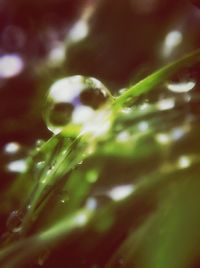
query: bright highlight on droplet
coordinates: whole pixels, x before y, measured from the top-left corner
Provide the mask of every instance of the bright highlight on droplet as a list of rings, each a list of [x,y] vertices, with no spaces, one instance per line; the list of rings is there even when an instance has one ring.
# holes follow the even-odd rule
[[[89,107],[82,105],[76,108],[72,116],[72,122],[75,124],[82,124],[87,122],[92,119],[93,113],[93,109]]]
[[[132,194],[134,190],[134,186],[132,185],[120,185],[122,186],[118,186],[113,188],[108,192],[108,196],[115,201],[119,201],[124,199],[131,195]]]
[[[92,137],[98,137],[102,136],[108,132],[110,128],[112,117],[111,118],[112,111],[111,107],[112,97],[107,88],[98,80],[94,78],[77,75],[57,80],[50,88],[47,98],[47,103],[45,117],[48,129],[55,134],[59,133],[63,130],[63,135],[75,136],[85,134],[85,133],[94,135]]]
[[[20,148],[20,145],[18,143],[14,142],[9,142],[11,143],[7,143],[4,147],[4,152],[9,154],[13,154],[18,152]]]
[[[178,163],[177,163],[179,168],[186,168],[190,166],[191,164],[191,159],[187,156],[182,156],[178,159]]]
[[[175,30],[170,32],[166,35],[164,42],[163,49],[163,56],[166,57],[170,56],[174,49],[182,42],[183,38],[182,33],[179,31]]]
[[[26,171],[27,165],[26,161],[24,159],[20,159],[20,160],[13,161],[8,164],[7,167],[8,171],[13,172],[22,173]]]
[[[168,89],[173,92],[177,93],[181,93],[188,92],[194,88],[196,84],[196,82],[194,81],[184,81],[186,82],[174,83],[168,83],[167,85],[167,89]]]
[[[50,87],[49,94],[49,98],[50,98],[55,102],[57,103],[62,102],[71,102],[75,96],[79,94],[83,88],[83,84],[80,81],[80,76],[73,76],[75,77],[67,78],[63,78],[58,80]],[[75,83],[76,87],[74,85]]]
[[[24,63],[22,59],[19,55],[15,54],[5,54],[7,55],[0,56],[0,78],[4,78],[4,79],[13,77],[21,73],[24,67]]]
[[[89,118],[87,118],[91,120],[84,120],[83,122],[84,124],[81,132],[82,134],[87,133],[92,133],[93,137],[98,137],[106,135],[108,132],[111,126],[111,111],[110,109],[106,110],[107,109],[101,111],[97,111],[95,115],[94,114]]]

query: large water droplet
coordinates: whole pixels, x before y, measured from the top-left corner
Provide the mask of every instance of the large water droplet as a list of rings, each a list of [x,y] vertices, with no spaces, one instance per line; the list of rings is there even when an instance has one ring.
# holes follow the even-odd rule
[[[76,136],[82,131],[93,131],[93,127],[91,125],[97,124],[101,118],[105,121],[105,117],[108,115],[110,106],[112,99],[111,95],[107,88],[98,80],[94,78],[77,75],[75,76],[67,77],[56,81],[50,88],[47,98],[47,107],[45,117],[48,129],[55,134],[57,134],[64,130],[65,136]],[[103,123],[101,129],[103,129],[104,125]],[[99,123],[98,126],[99,129]]]

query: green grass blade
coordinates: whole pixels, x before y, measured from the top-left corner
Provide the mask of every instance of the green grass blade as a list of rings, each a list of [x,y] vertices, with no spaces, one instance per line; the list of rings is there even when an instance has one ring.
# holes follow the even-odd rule
[[[189,66],[195,63],[200,61],[200,49],[199,49],[195,51],[178,60],[167,65],[155,72],[145,78],[129,88],[121,95],[115,99],[114,106],[119,107],[126,105],[130,100],[133,100],[133,98],[149,91],[153,88],[158,85],[162,82],[168,77],[179,70],[181,68],[185,66]]]

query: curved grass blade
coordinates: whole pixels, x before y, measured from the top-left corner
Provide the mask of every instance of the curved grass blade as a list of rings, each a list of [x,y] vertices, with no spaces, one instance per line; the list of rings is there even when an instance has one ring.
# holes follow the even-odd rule
[[[158,85],[162,82],[168,77],[179,70],[180,69],[185,66],[191,66],[191,65],[200,61],[200,49],[197,50],[187,55],[182,58],[167,65],[155,72],[145,78],[129,88],[125,92],[115,99],[114,106],[119,108],[125,105],[131,100],[133,100],[133,98],[149,91],[154,87]]]

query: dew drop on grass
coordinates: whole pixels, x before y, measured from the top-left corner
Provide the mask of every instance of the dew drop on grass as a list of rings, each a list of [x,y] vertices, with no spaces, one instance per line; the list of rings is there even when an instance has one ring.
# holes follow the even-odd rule
[[[10,232],[15,233],[19,233],[21,230],[22,217],[23,215],[21,211],[19,210],[15,210],[11,212],[9,216],[6,224],[7,226],[7,228]]]
[[[42,145],[46,142],[45,141],[41,139],[38,139],[36,142],[36,150],[40,150]]]
[[[105,123],[106,119],[109,118],[109,113],[111,105],[112,99],[111,95],[108,89],[98,80],[94,78],[77,75],[59,79],[50,87],[47,98],[47,107],[45,111],[45,118],[48,129],[55,134],[59,134],[62,130],[66,136],[75,137],[82,132],[93,132],[104,131],[107,126]]]
[[[39,170],[40,169],[44,167],[45,165],[45,161],[41,161],[37,163],[36,166]]]

